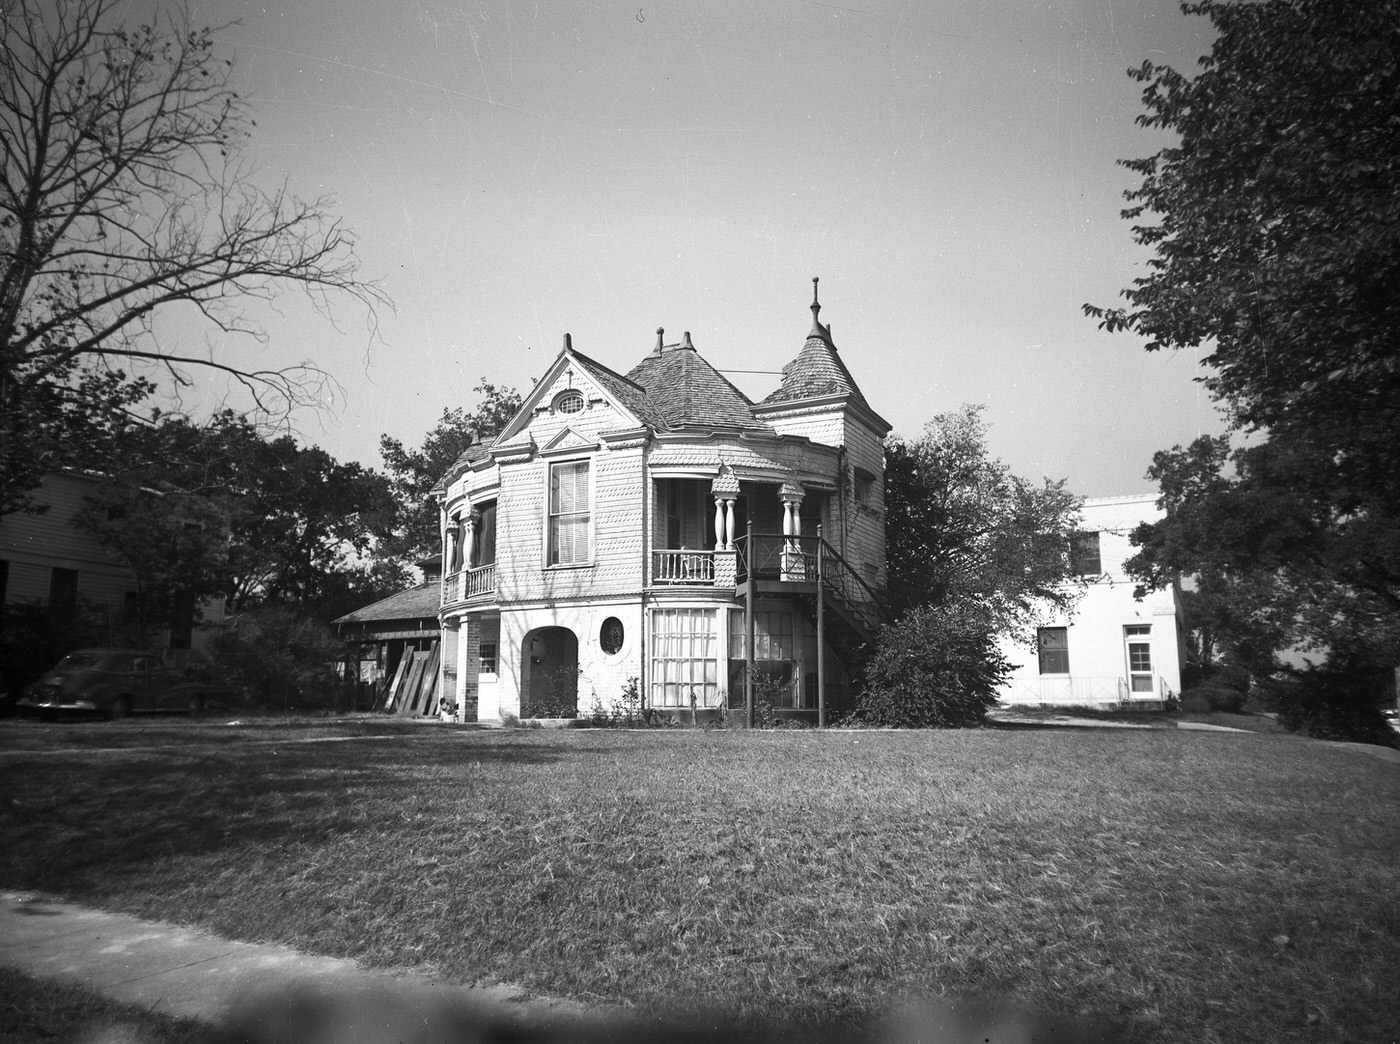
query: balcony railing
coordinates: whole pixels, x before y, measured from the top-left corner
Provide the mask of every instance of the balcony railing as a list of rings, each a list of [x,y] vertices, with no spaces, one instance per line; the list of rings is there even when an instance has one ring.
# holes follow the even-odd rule
[[[444,578],[442,600],[444,605],[461,602],[492,593],[496,590],[496,565],[492,563],[449,574]]]
[[[660,585],[713,585],[715,578],[715,560],[713,551],[680,549],[682,550],[656,550],[652,552],[652,583]]]

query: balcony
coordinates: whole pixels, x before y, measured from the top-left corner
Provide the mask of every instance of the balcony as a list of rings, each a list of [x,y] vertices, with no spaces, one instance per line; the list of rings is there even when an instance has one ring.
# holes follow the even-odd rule
[[[445,606],[484,598],[496,592],[496,565],[492,563],[452,573],[444,577],[442,592],[442,604]]]
[[[651,580],[655,585],[714,586],[716,578],[715,551],[679,549],[675,550],[653,550]]]

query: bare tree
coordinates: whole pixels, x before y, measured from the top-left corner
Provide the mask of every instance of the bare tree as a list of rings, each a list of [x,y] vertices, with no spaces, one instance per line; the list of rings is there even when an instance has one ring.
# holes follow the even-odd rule
[[[376,307],[390,303],[378,286],[360,280],[352,236],[328,211],[328,199],[302,200],[283,187],[270,192],[258,187],[242,150],[253,124],[247,104],[230,86],[231,61],[215,53],[215,29],[192,27],[181,13],[168,13],[136,27],[120,22],[115,0],[12,0],[0,14],[0,426],[0,513],[13,508],[45,462],[42,454],[10,452],[53,420],[52,403],[80,404],[86,392],[155,368],[181,386],[192,367],[217,371],[243,384],[259,408],[283,410],[311,401],[328,375],[308,363],[268,369],[247,369],[213,352],[160,343],[153,335],[153,317],[173,304],[193,305],[216,329],[266,339],[247,305],[294,286],[306,291],[323,313],[331,295],[345,293],[366,307],[372,328]]]

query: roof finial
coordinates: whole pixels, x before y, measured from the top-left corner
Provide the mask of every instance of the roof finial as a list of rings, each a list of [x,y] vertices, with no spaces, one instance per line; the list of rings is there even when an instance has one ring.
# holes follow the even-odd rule
[[[823,337],[827,336],[826,332],[820,323],[818,318],[821,307],[818,298],[818,290],[819,276],[812,279],[814,290],[813,302],[810,308],[813,314],[813,328],[808,336],[814,336]]]
[[[689,331],[684,331],[683,340],[680,346],[681,350],[688,350],[695,351],[694,347],[691,341],[691,336]]]
[[[654,350],[654,354],[662,354],[663,350],[664,327],[658,327],[656,331],[657,337],[656,345]]]
[[[563,335],[563,349],[566,351],[571,351],[572,349],[571,335],[566,331]]]

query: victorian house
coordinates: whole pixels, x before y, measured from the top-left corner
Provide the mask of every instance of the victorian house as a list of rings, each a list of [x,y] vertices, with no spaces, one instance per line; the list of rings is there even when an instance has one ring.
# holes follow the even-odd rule
[[[755,403],[705,360],[687,333],[674,344],[658,329],[654,348],[624,374],[573,348],[569,336],[510,424],[490,443],[471,446],[438,484],[443,534],[441,694],[443,707],[459,721],[568,716],[609,708],[634,692],[650,710],[698,720],[759,703],[765,713],[812,718],[843,702],[861,650],[878,622],[878,592],[884,581],[883,439],[890,427],[866,400],[836,349],[814,293],[811,330],[770,395]]]

